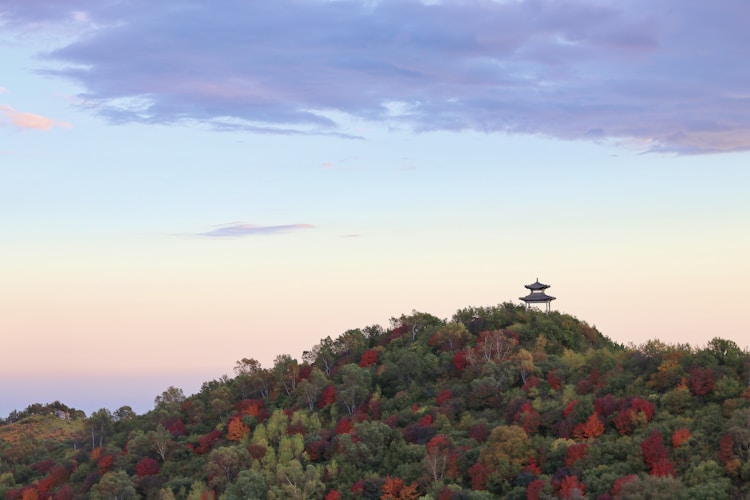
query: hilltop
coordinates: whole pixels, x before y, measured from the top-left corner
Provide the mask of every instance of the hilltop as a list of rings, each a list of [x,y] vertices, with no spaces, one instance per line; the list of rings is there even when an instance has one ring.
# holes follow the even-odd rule
[[[153,410],[138,416],[128,407],[100,410],[89,416],[57,402],[12,413],[0,427],[0,495],[7,499],[140,498],[396,499],[587,498],[742,498],[750,493],[750,355],[732,342],[717,337],[705,346],[669,345],[654,340],[641,346],[620,346],[582,320],[556,312],[545,313],[507,303],[492,307],[470,307],[457,311],[449,321],[418,311],[392,318],[389,328],[373,326],[348,330],[335,338],[323,338],[298,360],[281,353],[269,369],[241,352],[232,376],[205,382],[198,393],[189,396],[172,386],[156,397]]]

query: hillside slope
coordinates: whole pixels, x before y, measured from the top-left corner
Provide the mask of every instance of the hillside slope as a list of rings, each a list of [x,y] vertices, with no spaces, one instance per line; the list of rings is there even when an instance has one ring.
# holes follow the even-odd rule
[[[281,354],[269,369],[239,352],[234,376],[206,382],[197,394],[187,396],[172,386],[156,398],[154,410],[138,416],[125,406],[112,412],[104,409],[86,418],[73,410],[70,424],[54,415],[41,416],[46,406],[33,405],[0,428],[0,494],[7,498],[191,498],[300,498],[468,499],[511,498],[743,498],[750,493],[750,392],[748,388],[749,355],[732,342],[717,338],[705,346],[667,345],[655,340],[637,348],[618,345],[584,322],[557,312],[547,314],[506,303],[491,307],[461,309],[448,321],[417,311],[392,319],[390,329],[375,326],[350,330],[333,339],[323,339],[297,360]],[[71,425],[71,433],[53,441],[41,439],[42,427],[25,434],[24,447],[2,436],[14,435],[30,421]]]

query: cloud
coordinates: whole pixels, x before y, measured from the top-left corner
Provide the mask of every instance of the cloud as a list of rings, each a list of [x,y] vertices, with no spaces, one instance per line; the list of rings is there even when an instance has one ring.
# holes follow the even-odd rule
[[[19,112],[8,106],[0,105],[0,114],[10,121],[12,125],[21,128],[40,130],[48,130],[56,126],[70,128],[71,125],[67,122],[57,121],[47,117],[31,113]]]
[[[250,224],[240,224],[235,224],[225,225],[211,231],[199,234],[200,236],[228,238],[258,235],[268,235],[286,233],[304,229],[309,229],[315,227],[309,224],[297,224],[270,226],[261,226]]]
[[[337,116],[351,116],[413,131],[462,130],[549,136],[562,139],[646,144],[649,150],[694,153],[750,150],[750,75],[744,63],[750,39],[745,20],[750,17],[750,3],[738,1],[651,0],[521,0],[509,2],[481,0],[444,0],[438,3],[416,0],[275,0],[269,3],[233,0],[169,2],[69,0],[6,0],[0,10],[0,18],[11,28],[87,21],[79,37],[45,55],[55,67],[46,72],[75,80],[86,90],[80,97],[113,122],[174,123],[204,123],[223,129],[287,133],[345,133]]]

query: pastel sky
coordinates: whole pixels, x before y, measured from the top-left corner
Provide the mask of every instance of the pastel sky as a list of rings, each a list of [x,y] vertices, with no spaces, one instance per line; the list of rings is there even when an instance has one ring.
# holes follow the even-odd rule
[[[0,417],[34,402],[60,401],[86,411],[130,405],[140,414],[152,408],[154,397],[172,384],[191,394],[204,382],[230,373],[237,359],[251,356],[270,368],[277,354],[298,358],[321,339],[417,310],[449,319],[458,308],[516,301],[536,278],[551,285],[554,309],[587,321],[617,342],[640,344],[652,338],[701,346],[716,335],[749,345],[750,217],[750,3],[743,0],[619,0],[162,0],[3,0],[0,9]]]

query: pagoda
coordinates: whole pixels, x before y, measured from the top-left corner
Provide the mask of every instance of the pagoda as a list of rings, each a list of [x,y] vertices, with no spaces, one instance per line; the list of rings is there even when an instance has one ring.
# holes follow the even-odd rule
[[[526,303],[527,307],[531,307],[532,304],[539,304],[543,303],[546,304],[545,308],[545,312],[550,312],[550,303],[557,297],[550,296],[545,293],[545,290],[550,286],[545,284],[540,283],[538,279],[533,283],[524,287],[531,291],[527,296],[519,298]]]

